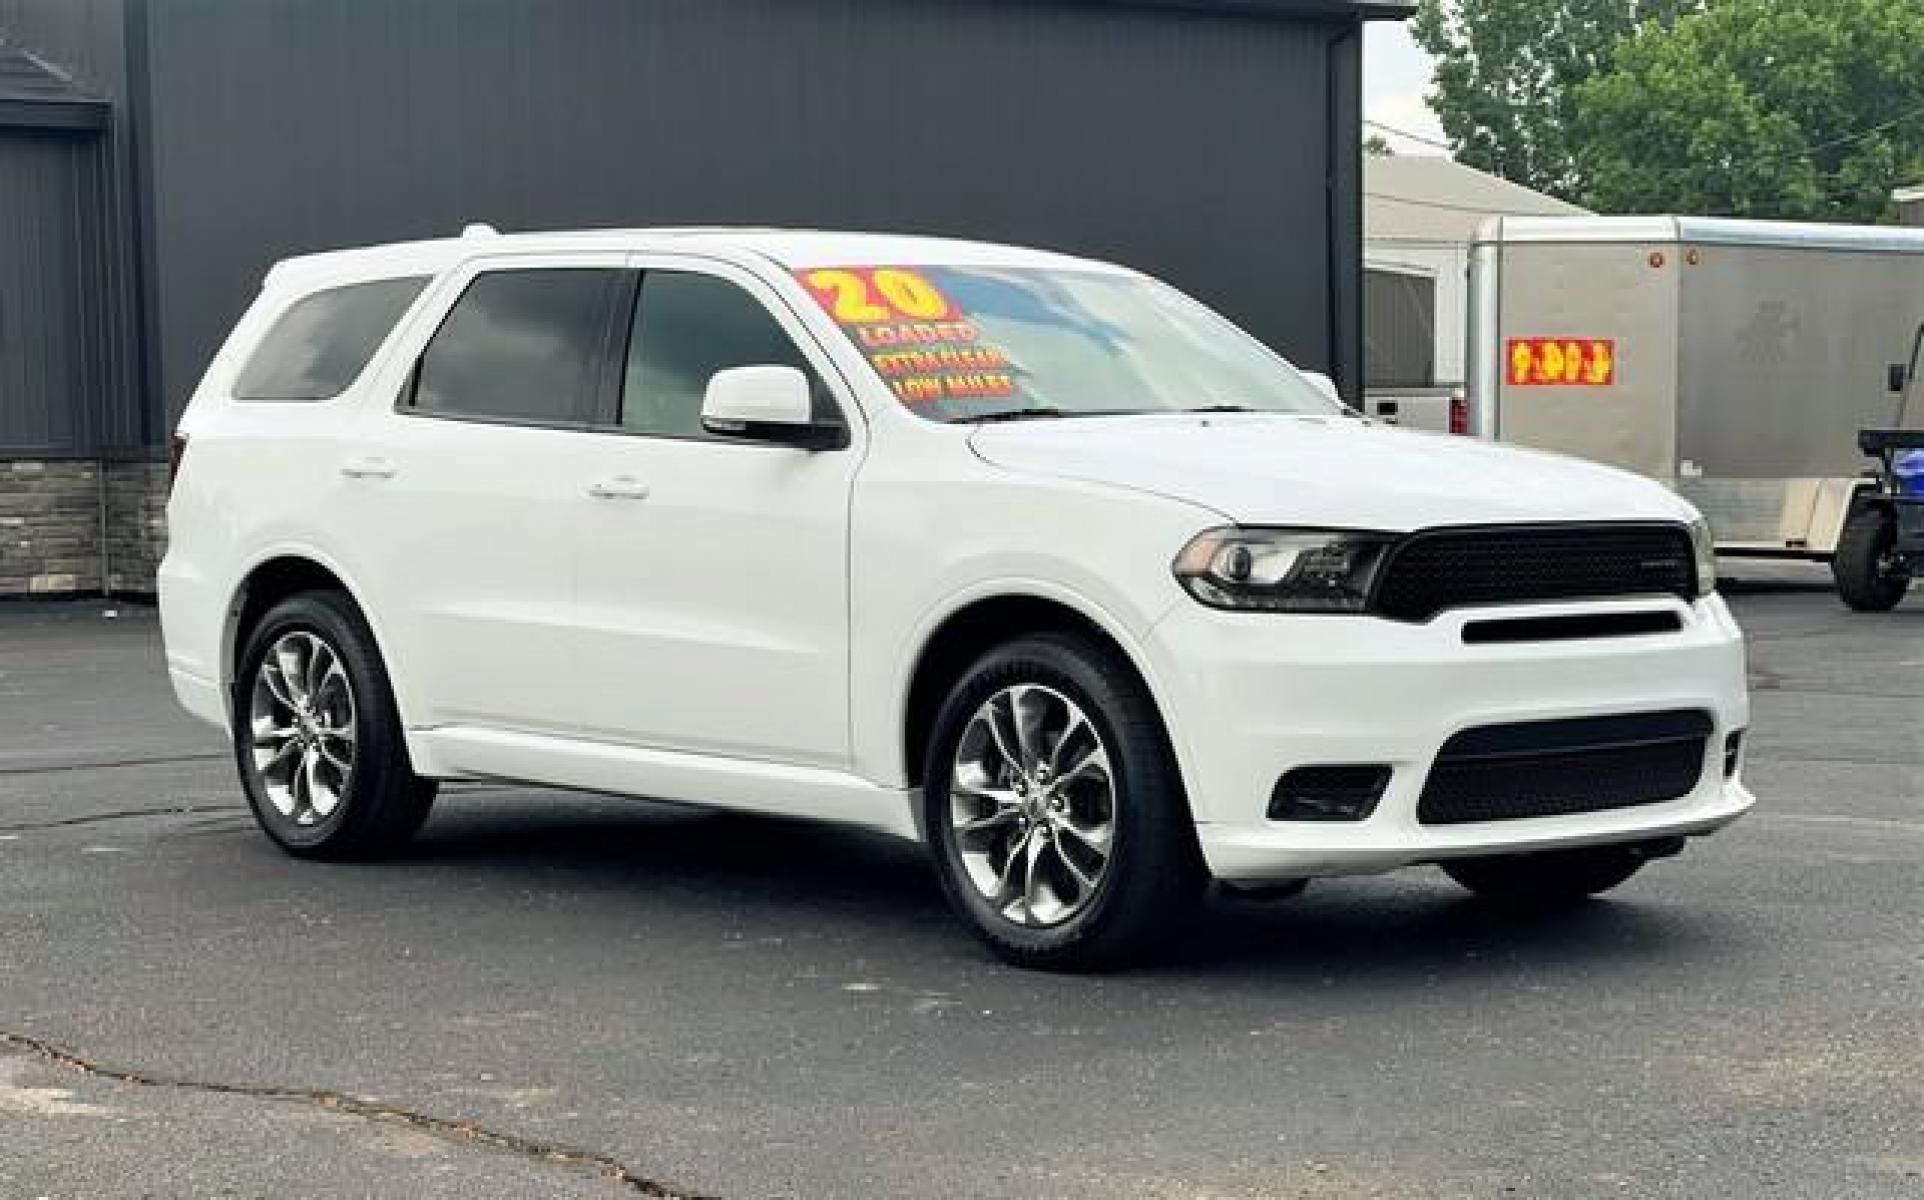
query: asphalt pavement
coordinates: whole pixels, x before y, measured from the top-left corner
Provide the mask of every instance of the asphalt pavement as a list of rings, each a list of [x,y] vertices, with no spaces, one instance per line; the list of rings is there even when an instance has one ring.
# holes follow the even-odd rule
[[[1924,1197],[1924,596],[1886,617],[1848,615],[1807,570],[1751,570],[1732,599],[1753,643],[1755,816],[1574,914],[1525,920],[1490,915],[1433,870],[1322,884],[1283,904],[1213,899],[1166,963],[1127,974],[1085,979],[1024,973],[994,963],[951,918],[916,850],[863,834],[532,789],[451,788],[409,859],[333,867],[284,859],[251,827],[219,737],[177,713],[165,684],[153,611],[123,604],[0,605],[0,1197],[279,1196],[1148,1197]]]

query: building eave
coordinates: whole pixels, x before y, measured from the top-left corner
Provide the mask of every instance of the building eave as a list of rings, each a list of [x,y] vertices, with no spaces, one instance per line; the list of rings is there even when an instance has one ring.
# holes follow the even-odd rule
[[[1282,18],[1371,21],[1406,20],[1416,13],[1418,5],[1411,0],[1080,0],[1084,4],[1094,7],[1129,7]]]

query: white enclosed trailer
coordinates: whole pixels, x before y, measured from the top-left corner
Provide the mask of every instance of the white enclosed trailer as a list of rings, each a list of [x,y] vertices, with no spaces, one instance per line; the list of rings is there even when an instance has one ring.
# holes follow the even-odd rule
[[[1908,362],[1924,312],[1924,230],[1665,217],[1498,218],[1483,226],[1471,254],[1467,365],[1471,429],[1478,435],[1613,464],[1670,484],[1707,515],[1725,552],[1829,558],[1857,493],[1867,486],[1858,430],[1892,425],[1899,409],[1891,365]]]

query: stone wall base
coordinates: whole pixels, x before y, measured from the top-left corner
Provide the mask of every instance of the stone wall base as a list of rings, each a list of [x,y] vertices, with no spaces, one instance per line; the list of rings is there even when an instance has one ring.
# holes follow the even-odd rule
[[[169,473],[165,463],[73,460],[0,460],[0,596],[151,595],[155,589],[155,572],[165,545],[164,513]]]

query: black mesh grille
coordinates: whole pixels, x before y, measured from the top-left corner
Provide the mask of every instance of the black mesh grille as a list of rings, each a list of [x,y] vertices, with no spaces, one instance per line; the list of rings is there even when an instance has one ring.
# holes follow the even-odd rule
[[[1705,772],[1707,743],[1715,727],[1708,715],[1694,710],[1668,713],[1483,727],[1460,734],[1443,747],[1422,794],[1417,815],[1424,825],[1445,825],[1598,812],[1676,800],[1694,791]]]
[[[1667,523],[1447,529],[1416,533],[1392,550],[1373,595],[1372,611],[1400,621],[1426,621],[1446,610],[1474,605],[1669,594],[1691,599],[1697,593],[1694,551],[1687,529]]]

